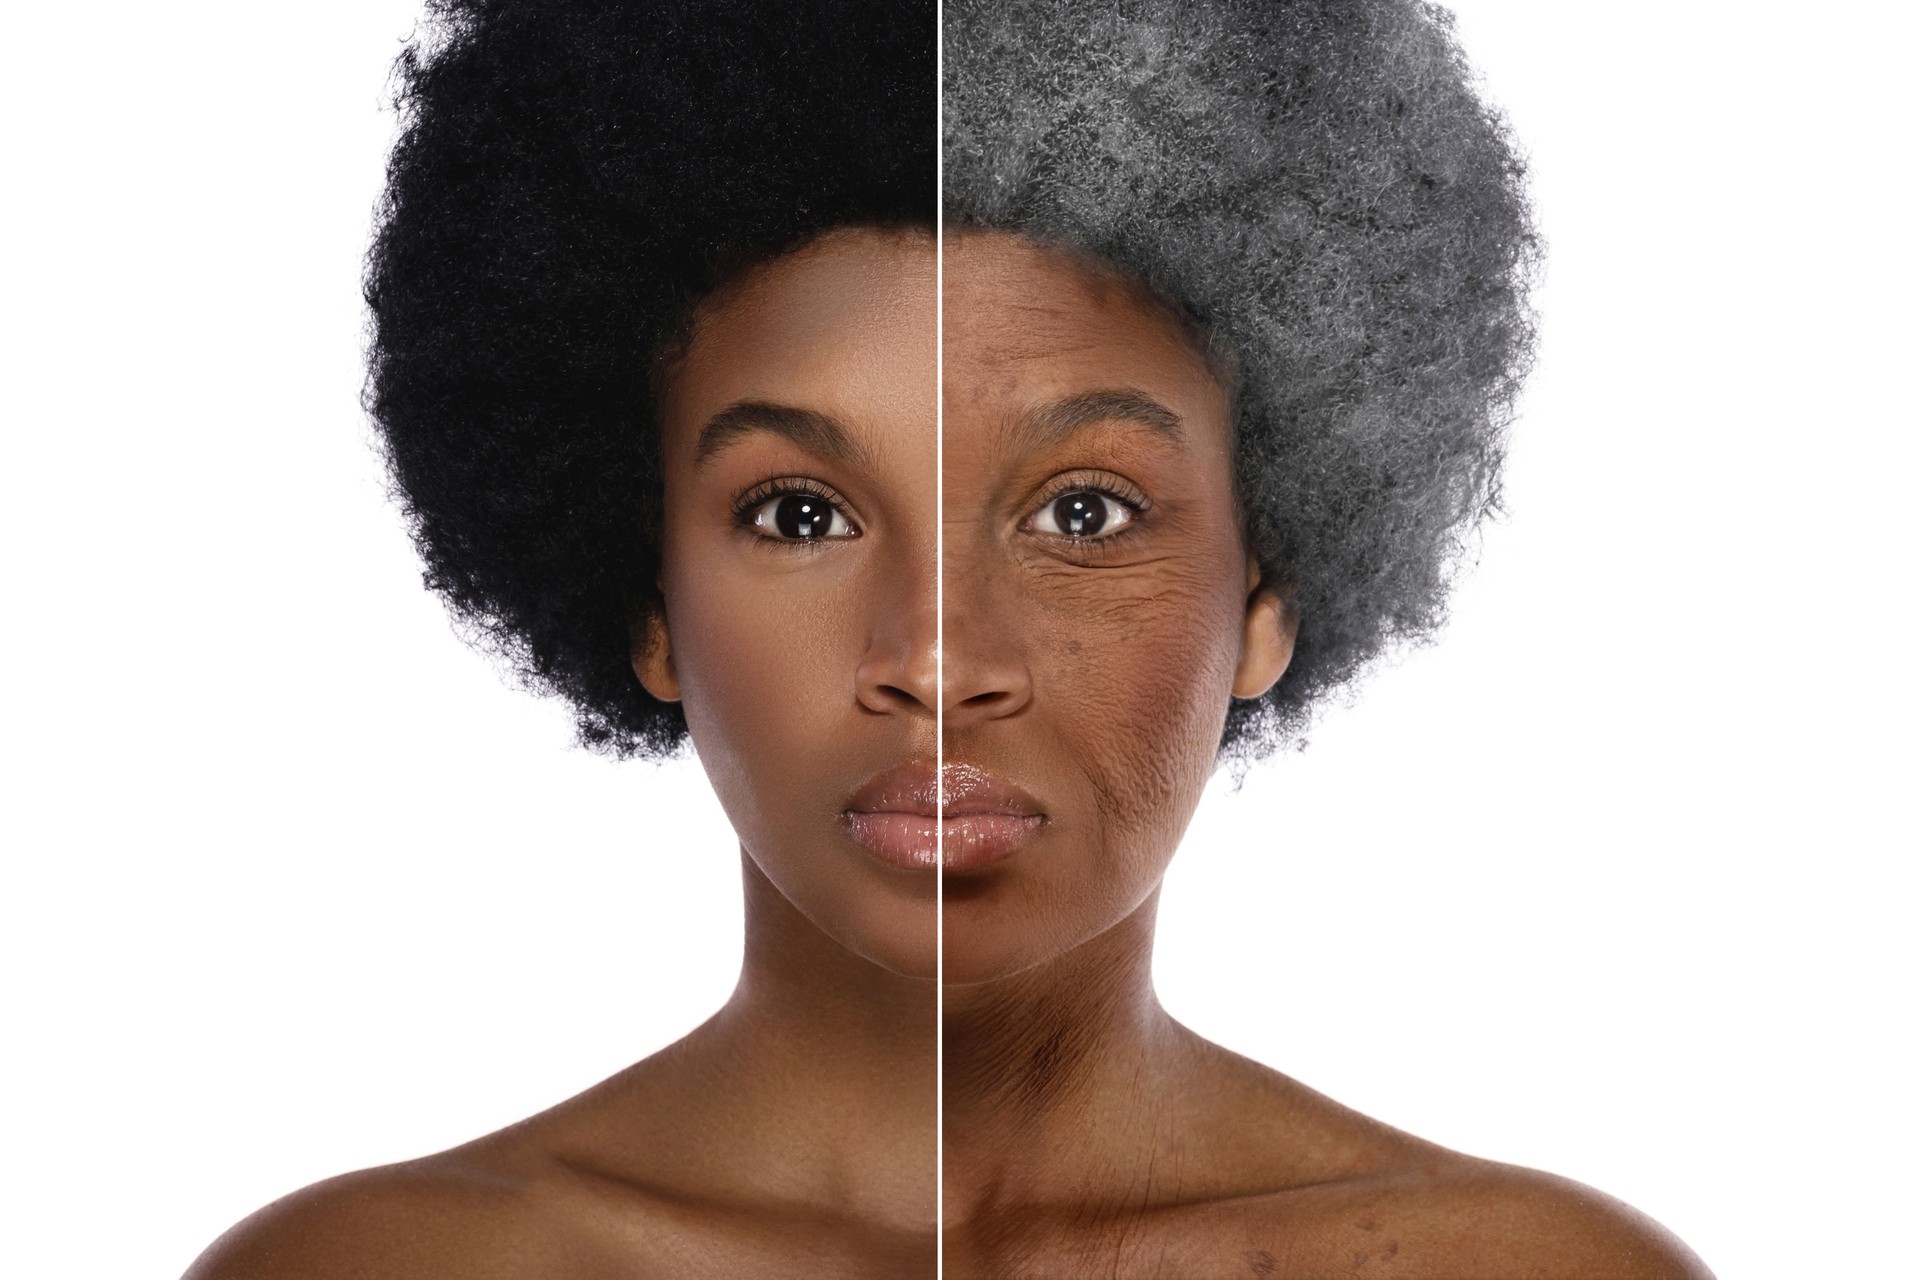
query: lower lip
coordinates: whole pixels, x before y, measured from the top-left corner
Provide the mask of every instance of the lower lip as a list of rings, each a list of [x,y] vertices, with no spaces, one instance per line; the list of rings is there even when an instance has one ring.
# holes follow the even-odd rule
[[[970,870],[988,866],[1016,853],[1042,825],[1040,815],[975,814],[954,816],[944,821],[944,850],[939,846],[936,819],[923,815],[898,812],[849,812],[845,815],[852,840],[884,862],[903,869],[925,871],[943,865],[947,871]]]
[[[908,870],[930,870],[938,866],[937,819],[924,815],[898,812],[863,812],[849,811],[845,815],[849,831],[854,841],[885,863]]]
[[[1040,815],[973,814],[952,816],[944,821],[943,866],[946,871],[966,871],[986,867],[1013,855],[1037,832],[1042,823]]]

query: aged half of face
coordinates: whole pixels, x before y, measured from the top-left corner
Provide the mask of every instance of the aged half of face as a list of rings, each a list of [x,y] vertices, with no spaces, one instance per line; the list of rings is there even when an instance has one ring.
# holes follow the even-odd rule
[[[1230,698],[1263,694],[1285,670],[1292,621],[1249,557],[1234,496],[1228,393],[1176,318],[1128,280],[1091,261],[1005,233],[964,230],[946,236],[943,291],[945,755],[949,768],[1008,782],[1043,820],[1014,852],[948,871],[944,947],[948,982],[969,983],[1011,974],[1056,956],[1125,920],[1153,895],[1214,767]]]

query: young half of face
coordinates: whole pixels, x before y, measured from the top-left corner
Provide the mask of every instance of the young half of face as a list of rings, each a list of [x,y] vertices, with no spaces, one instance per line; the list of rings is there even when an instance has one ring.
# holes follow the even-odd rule
[[[753,271],[703,305],[683,354],[666,373],[661,419],[664,492],[660,610],[634,664],[649,693],[682,702],[693,742],[751,865],[814,926],[849,950],[897,973],[931,978],[936,970],[936,878],[931,790],[936,751],[937,657],[936,243],[931,231],[843,229]],[[877,818],[918,776],[927,799],[924,814]]]
[[[902,975],[934,974],[936,887],[944,884],[946,980],[989,982],[1055,958],[1125,920],[1151,898],[1213,768],[1230,697],[1263,693],[1286,667],[1290,634],[1284,612],[1251,565],[1234,499],[1228,394],[1183,325],[1142,291],[1096,263],[1001,232],[949,232],[941,287],[931,233],[846,228],[756,270],[708,302],[663,392],[663,606],[636,655],[636,670],[654,695],[682,700],[697,750],[757,872],[840,945]],[[944,711],[944,774],[935,774],[935,706]],[[936,385],[936,307],[944,321],[944,385]],[[936,403],[944,408],[944,452],[935,448]],[[934,830],[944,828],[945,868],[934,860]],[[944,635],[936,624],[936,592],[944,592]]]

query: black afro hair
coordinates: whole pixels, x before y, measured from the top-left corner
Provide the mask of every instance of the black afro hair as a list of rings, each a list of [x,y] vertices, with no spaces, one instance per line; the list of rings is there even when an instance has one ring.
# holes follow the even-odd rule
[[[584,744],[617,755],[665,755],[686,738],[680,709],[647,696],[629,667],[630,625],[654,603],[660,497],[652,372],[697,302],[731,274],[840,225],[932,225],[936,217],[935,15],[932,3],[891,0],[430,0],[427,23],[397,64],[399,131],[364,281],[372,322],[366,400],[431,586],[484,644],[506,657],[525,683],[571,701]]]
[[[1230,709],[1223,749],[1249,757],[1299,734],[1314,707],[1395,643],[1423,640],[1442,622],[1447,585],[1481,517],[1497,507],[1505,431],[1534,343],[1526,293],[1539,257],[1520,159],[1501,118],[1479,97],[1444,10],[1412,0],[948,0],[944,8],[945,139],[935,139],[935,22],[931,5],[864,0],[753,4],[724,0],[432,0],[427,27],[398,64],[401,122],[366,278],[373,323],[367,399],[433,589],[530,684],[571,701],[583,743],[617,755],[669,753],[686,737],[680,709],[647,696],[628,665],[633,622],[653,604],[659,503],[653,376],[696,303],[730,275],[840,225],[932,224],[936,162],[943,166],[948,223],[1005,229],[1093,254],[1134,276],[1190,319],[1234,387],[1242,514],[1269,581],[1290,590],[1301,620],[1294,664],[1271,695]]]
[[[1270,583],[1291,588],[1301,621],[1294,661],[1267,698],[1232,705],[1222,749],[1245,759],[1301,734],[1313,707],[1395,643],[1423,640],[1443,621],[1446,585],[1481,517],[1497,506],[1506,428],[1535,340],[1527,293],[1539,256],[1520,158],[1501,117],[1478,96],[1444,9],[1410,0],[947,0],[944,9],[944,201],[947,224],[999,228],[1093,254],[1133,275],[1191,318],[1234,384],[1239,493],[1248,537]]]

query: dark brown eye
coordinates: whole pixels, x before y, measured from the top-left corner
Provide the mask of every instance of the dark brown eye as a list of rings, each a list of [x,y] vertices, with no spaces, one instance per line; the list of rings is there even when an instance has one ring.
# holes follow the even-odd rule
[[[821,539],[852,536],[856,532],[839,509],[826,497],[806,492],[791,492],[771,497],[750,510],[746,523],[764,536],[796,541],[817,541]]]
[[[1126,505],[1109,495],[1093,490],[1077,490],[1059,495],[1031,519],[1036,532],[1067,538],[1089,538],[1116,531],[1130,522],[1135,514]]]
[[[775,526],[783,536],[795,538],[810,538],[826,535],[836,514],[831,507],[815,496],[787,495],[776,504],[774,515]]]

